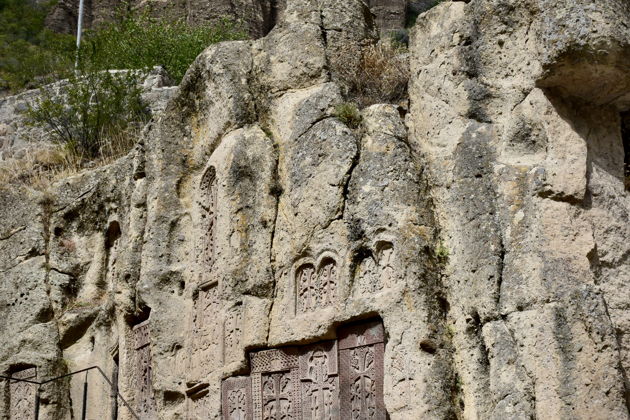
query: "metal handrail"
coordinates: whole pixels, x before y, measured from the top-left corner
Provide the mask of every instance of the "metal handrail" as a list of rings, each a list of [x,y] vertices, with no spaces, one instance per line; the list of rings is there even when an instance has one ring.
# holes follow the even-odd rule
[[[41,386],[45,385],[63,378],[75,375],[80,373],[89,371],[94,369],[98,371],[109,385],[112,390],[112,396],[114,396],[114,389],[115,391],[115,395],[120,398],[120,399],[130,412],[137,420],[141,419],[122,396],[118,390],[116,385],[110,380],[100,367],[95,365],[90,367],[39,382],[0,375],[0,378],[12,381],[23,382],[38,385],[35,398],[35,420],[38,420],[39,408],[39,395]],[[83,409],[85,414],[86,405],[87,385],[87,372],[84,386],[84,400]]]

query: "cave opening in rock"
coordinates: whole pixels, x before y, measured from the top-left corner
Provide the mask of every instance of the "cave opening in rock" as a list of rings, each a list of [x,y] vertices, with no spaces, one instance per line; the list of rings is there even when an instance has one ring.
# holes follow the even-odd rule
[[[630,111],[621,114],[621,133],[624,151],[624,183],[626,191],[630,191]]]

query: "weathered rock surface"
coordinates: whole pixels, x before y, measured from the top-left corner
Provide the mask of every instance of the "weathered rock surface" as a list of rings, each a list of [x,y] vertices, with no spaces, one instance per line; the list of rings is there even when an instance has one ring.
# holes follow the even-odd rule
[[[496,0],[443,3],[418,18],[411,41],[410,111],[387,103],[364,108],[360,127],[352,130],[333,115],[344,98],[329,69],[344,43],[374,38],[376,28],[362,1],[289,1],[282,19],[264,39],[216,44],[200,54],[164,112],[148,126],[134,150],[114,164],[60,181],[47,193],[2,191],[0,227],[0,374],[31,378],[36,367],[38,381],[96,364],[117,381],[120,393],[144,419],[235,418],[376,419],[628,419],[630,355],[629,228],[630,195],[624,188],[620,112],[627,111],[630,10],[623,0],[595,4],[584,0],[559,2]],[[42,386],[43,418],[67,419],[80,413],[84,376]],[[32,385],[2,387],[0,418],[28,418],[32,410]],[[89,418],[110,418],[116,404],[106,383],[93,370],[89,375]],[[133,418],[119,398],[118,418]],[[597,51],[595,62],[579,58],[584,51]]]

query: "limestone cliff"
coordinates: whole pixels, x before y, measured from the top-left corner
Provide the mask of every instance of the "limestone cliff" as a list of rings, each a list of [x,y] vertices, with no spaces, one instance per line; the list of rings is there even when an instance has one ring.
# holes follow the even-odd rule
[[[120,394],[141,418],[180,419],[628,419],[630,398],[630,288],[629,194],[624,187],[624,147],[620,115],[630,108],[630,7],[625,0],[592,3],[587,0],[478,0],[442,3],[418,18],[410,40],[409,107],[381,103],[363,109],[360,127],[352,129],[335,117],[334,107],[345,100],[334,70],[342,47],[376,36],[371,15],[361,0],[289,0],[279,23],[263,39],[216,44],[199,55],[163,113],[149,124],[132,153],[110,165],[62,180],[48,192],[0,191],[0,374],[38,381],[96,365],[117,383]],[[84,375],[40,386],[40,419],[80,418]],[[88,418],[135,418],[96,371],[88,374]],[[5,381],[0,400],[1,419],[31,419],[36,385]]]

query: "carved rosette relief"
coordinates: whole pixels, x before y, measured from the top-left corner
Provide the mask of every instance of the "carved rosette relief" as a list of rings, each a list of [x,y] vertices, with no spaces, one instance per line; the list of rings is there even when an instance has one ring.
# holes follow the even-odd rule
[[[394,267],[394,248],[391,242],[382,241],[377,243],[374,251],[362,260],[359,266],[356,284],[356,292],[361,295],[376,293],[384,289],[391,288],[397,280],[397,273]]]
[[[302,347],[291,347],[258,351],[251,354],[251,376],[225,379],[222,388],[223,420],[244,419],[265,420],[346,420],[385,420],[386,416],[383,399],[383,377],[384,331],[381,321],[372,321],[339,329],[339,341],[333,340]]]
[[[9,390],[9,419],[14,420],[28,420],[33,419],[35,395],[37,385],[24,382],[10,381]],[[21,370],[12,374],[11,377],[18,379],[37,381],[37,370],[35,367]]]
[[[202,234],[199,239],[198,250],[198,257],[201,273],[208,272],[213,267],[216,255],[217,196],[217,180],[215,168],[209,167],[202,177],[200,184],[199,202],[198,200],[200,223],[200,231]]]
[[[298,372],[298,356],[295,348],[265,350],[251,354],[252,378],[253,413],[254,420],[292,420],[301,418],[301,411]]]
[[[334,259],[330,257],[323,257],[317,267],[312,263],[304,263],[298,267],[295,273],[295,279],[297,295],[296,298],[296,312],[299,313],[311,312],[333,305],[337,298],[338,280],[337,265]]]
[[[360,420],[385,420],[385,413],[383,397],[383,376],[384,334],[382,325],[379,321],[370,323],[353,326],[342,329],[339,335],[340,391],[341,417],[345,419]]]
[[[242,338],[243,306],[239,304],[231,308],[226,312],[223,329],[223,359],[224,363],[229,363],[233,361],[238,360],[242,350],[240,347]]]
[[[149,330],[149,321],[147,320],[133,327],[133,331],[135,355],[135,368],[133,374],[134,378],[132,382],[135,390],[137,413],[143,418],[153,418],[156,414],[156,409],[152,381],[152,361]]]
[[[206,285],[201,286],[194,303],[191,332],[191,350],[189,362],[191,372],[198,372],[204,375],[216,369],[222,357],[221,346],[221,337],[222,333],[220,320],[221,304],[217,283],[217,281]]]
[[[236,377],[224,380],[222,384],[222,405],[223,419],[228,420],[252,420],[253,416],[252,401],[252,394],[251,379],[248,377]]]

